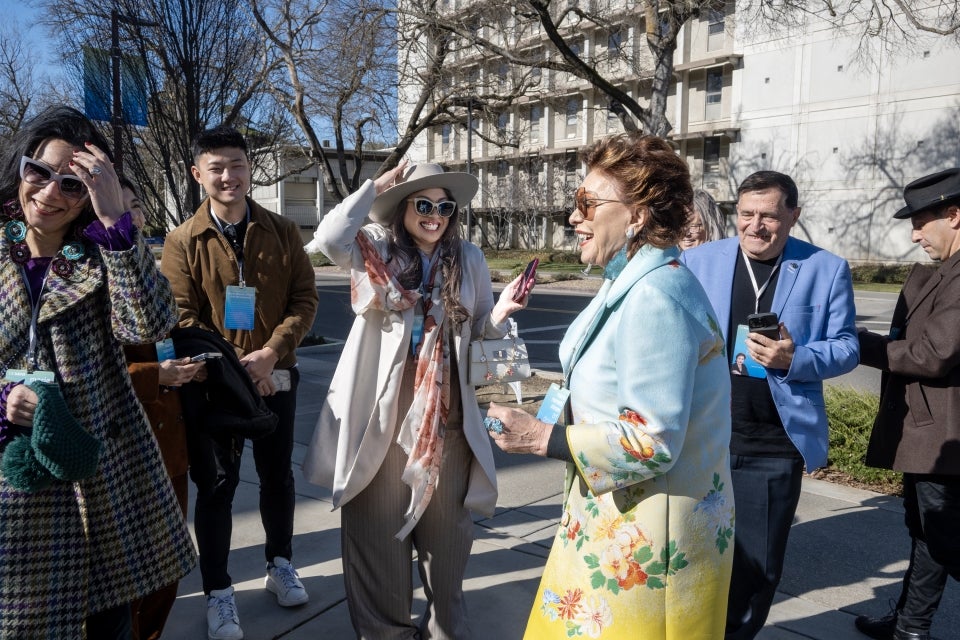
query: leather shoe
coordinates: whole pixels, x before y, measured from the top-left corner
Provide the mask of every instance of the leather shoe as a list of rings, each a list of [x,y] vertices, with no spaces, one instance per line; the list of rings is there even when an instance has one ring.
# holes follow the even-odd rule
[[[879,617],[858,616],[855,620],[855,626],[862,633],[876,640],[931,640],[931,636],[926,631],[914,632],[903,630],[897,623],[897,616],[895,612],[885,616]]]
[[[862,633],[876,640],[892,640],[897,624],[897,616],[895,612],[881,617],[871,617],[863,615],[859,616],[855,619],[855,627]]]

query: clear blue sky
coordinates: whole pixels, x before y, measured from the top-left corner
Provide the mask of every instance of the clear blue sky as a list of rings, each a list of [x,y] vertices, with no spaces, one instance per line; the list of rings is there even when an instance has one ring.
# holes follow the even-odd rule
[[[0,14],[9,28],[15,21],[25,46],[41,53],[38,57],[38,71],[43,70],[49,75],[54,76],[58,75],[62,69],[60,57],[47,37],[46,29],[34,23],[41,10],[28,6],[25,2],[33,2],[33,0],[0,0]]]

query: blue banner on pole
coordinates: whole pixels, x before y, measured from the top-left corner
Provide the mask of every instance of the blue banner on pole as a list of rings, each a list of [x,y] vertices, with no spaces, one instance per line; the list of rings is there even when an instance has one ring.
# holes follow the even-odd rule
[[[121,101],[124,119],[129,124],[140,126],[147,126],[147,99],[146,72],[142,60],[127,56],[121,58]]]
[[[112,101],[110,63],[109,51],[85,47],[83,51],[84,67],[84,106],[85,114],[89,119],[109,122],[111,118],[111,105]]]
[[[90,119],[110,122],[112,119],[112,85],[111,58],[108,50],[85,47],[83,51],[84,57],[84,101],[85,113]],[[147,126],[147,93],[145,69],[141,61],[130,57],[121,57],[121,80],[120,93],[123,118],[125,123],[140,126]]]

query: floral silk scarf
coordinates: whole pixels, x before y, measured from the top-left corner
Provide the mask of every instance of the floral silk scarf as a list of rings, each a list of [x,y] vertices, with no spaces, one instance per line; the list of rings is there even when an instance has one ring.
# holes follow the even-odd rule
[[[441,464],[444,438],[444,428],[449,414],[450,378],[449,350],[444,340],[446,320],[440,295],[440,282],[435,282],[429,294],[430,300],[423,300],[424,314],[423,336],[416,365],[413,401],[400,427],[397,441],[409,455],[401,479],[411,487],[411,501],[404,516],[406,523],[395,536],[403,540],[415,527],[430,501],[434,492]],[[351,274],[351,301],[354,311],[359,315],[370,309],[392,312],[400,312],[414,307],[421,296],[417,292],[404,289],[398,282],[395,274],[384,262],[370,240],[361,230],[356,239],[363,257],[363,271],[353,268]]]

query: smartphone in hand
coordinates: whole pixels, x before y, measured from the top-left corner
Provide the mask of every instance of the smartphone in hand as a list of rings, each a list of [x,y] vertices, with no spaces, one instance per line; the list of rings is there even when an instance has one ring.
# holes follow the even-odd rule
[[[780,340],[779,320],[776,313],[768,312],[764,313],[758,313],[747,315],[747,323],[749,332],[755,332],[774,340]]]
[[[195,355],[190,358],[190,362],[193,363],[205,361],[211,359],[215,359],[223,357],[223,354],[218,352],[208,352]]]
[[[526,266],[520,281],[516,288],[515,292],[513,296],[513,301],[519,302],[530,293],[535,283],[536,272],[539,262],[539,258],[534,258]]]

